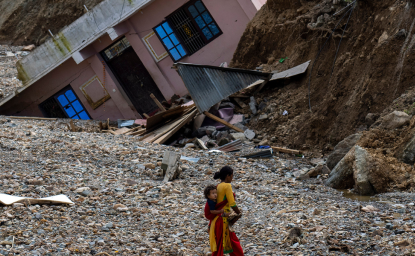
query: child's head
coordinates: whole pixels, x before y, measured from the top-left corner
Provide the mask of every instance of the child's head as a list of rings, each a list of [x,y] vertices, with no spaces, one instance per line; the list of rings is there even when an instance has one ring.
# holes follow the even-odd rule
[[[217,197],[217,191],[216,186],[212,185],[210,185],[206,187],[204,191],[204,194],[207,199],[212,199],[210,200],[216,201]]]

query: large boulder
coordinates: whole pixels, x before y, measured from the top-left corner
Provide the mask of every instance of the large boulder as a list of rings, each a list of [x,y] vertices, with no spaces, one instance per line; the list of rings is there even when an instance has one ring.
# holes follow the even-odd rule
[[[397,150],[396,157],[405,163],[413,165],[415,162],[415,134],[413,134],[411,138],[402,146]]]
[[[352,135],[351,135],[346,138],[336,145],[333,151],[329,156],[326,163],[327,167],[332,170],[339,162],[349,151],[357,142],[361,137],[362,135],[361,133],[357,133]]]
[[[395,168],[383,157],[371,153],[366,149],[356,145],[345,156],[335,167],[332,171],[329,177],[325,182],[325,185],[338,189],[346,189],[355,188],[356,192],[362,195],[372,195],[378,193],[386,192],[388,185],[395,177]]]
[[[410,122],[411,116],[403,112],[399,111],[394,111],[380,119],[380,128],[391,129],[395,129],[400,127]]]

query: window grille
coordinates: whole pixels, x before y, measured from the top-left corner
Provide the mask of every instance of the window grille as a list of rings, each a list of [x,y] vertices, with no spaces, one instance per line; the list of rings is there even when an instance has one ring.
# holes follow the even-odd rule
[[[186,56],[193,54],[222,34],[220,29],[207,9],[201,0],[193,0],[167,17],[165,21],[154,29],[159,38],[175,62]]]

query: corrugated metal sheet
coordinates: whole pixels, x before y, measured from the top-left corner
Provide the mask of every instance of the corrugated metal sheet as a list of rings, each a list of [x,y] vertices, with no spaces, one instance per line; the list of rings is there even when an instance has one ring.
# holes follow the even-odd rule
[[[212,106],[218,103],[225,98],[245,88],[260,79],[269,80],[273,74],[269,73],[265,73],[249,70],[237,69],[221,67],[180,63],[176,63],[174,66],[183,80],[185,85],[193,99],[199,111],[202,113],[209,110]]]

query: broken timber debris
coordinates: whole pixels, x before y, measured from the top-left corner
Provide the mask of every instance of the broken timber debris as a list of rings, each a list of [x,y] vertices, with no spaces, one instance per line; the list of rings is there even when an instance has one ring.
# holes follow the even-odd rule
[[[153,94],[150,94],[150,96],[156,104],[160,109],[162,112],[166,111],[166,109],[164,107]]]
[[[216,149],[224,152],[228,152],[237,151],[242,149],[242,141],[238,139],[238,140],[233,141],[218,148]]]
[[[272,156],[272,149],[268,150],[267,150],[254,153],[242,156],[244,158],[271,158]]]
[[[291,154],[300,155],[301,153],[301,151],[297,150],[286,149],[284,148],[271,146],[272,149],[275,150],[279,152]]]
[[[218,122],[223,124],[228,127],[236,131],[244,133],[242,132],[245,132],[241,129],[231,124],[216,116],[206,111],[203,114],[212,119]]]

